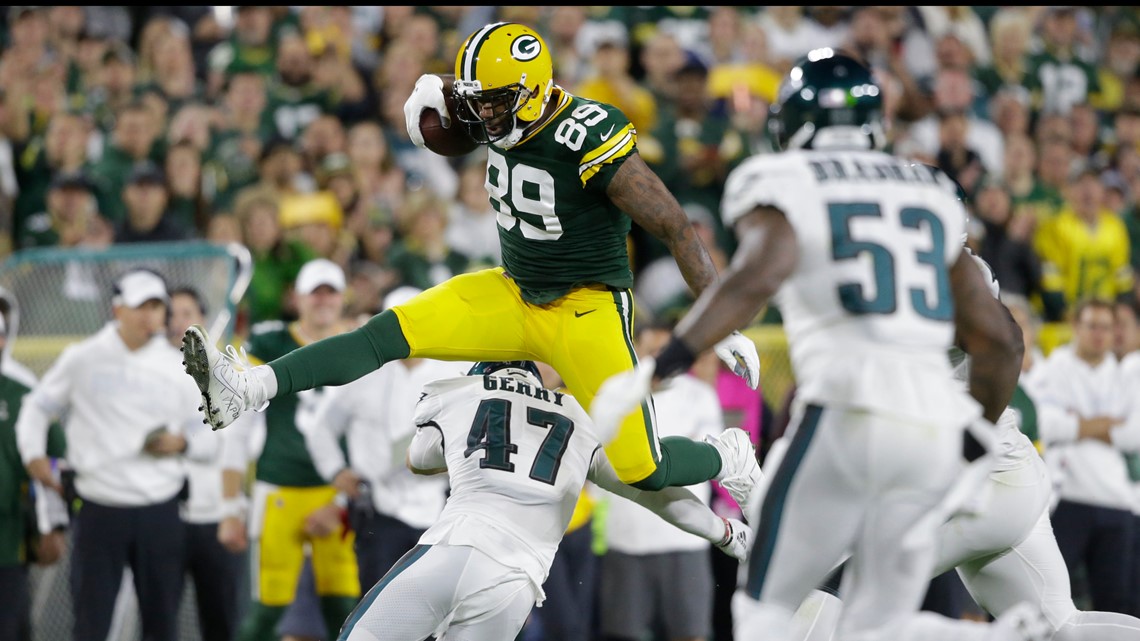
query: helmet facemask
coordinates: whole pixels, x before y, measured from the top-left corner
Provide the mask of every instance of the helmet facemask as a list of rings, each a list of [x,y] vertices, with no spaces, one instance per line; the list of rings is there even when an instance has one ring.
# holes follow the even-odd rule
[[[518,117],[529,101],[531,92],[522,84],[525,80],[525,73],[521,82],[488,91],[481,91],[481,84],[478,80],[470,81],[456,80],[454,94],[459,107],[457,117],[467,130],[472,139],[481,144],[497,144],[501,141],[509,140],[519,127]]]
[[[492,144],[502,149],[509,149],[521,141],[527,128],[542,117],[554,87],[552,60],[541,37],[531,28],[515,23],[496,23],[482,28],[470,36],[461,48],[456,58],[454,93],[458,106],[457,118],[475,141],[481,144]]]

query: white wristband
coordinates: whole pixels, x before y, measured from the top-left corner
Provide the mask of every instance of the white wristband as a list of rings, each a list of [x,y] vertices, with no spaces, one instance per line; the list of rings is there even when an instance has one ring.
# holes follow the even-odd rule
[[[243,495],[240,494],[234,497],[223,499],[222,508],[223,518],[228,518],[235,517],[245,520],[248,509],[248,499]]]

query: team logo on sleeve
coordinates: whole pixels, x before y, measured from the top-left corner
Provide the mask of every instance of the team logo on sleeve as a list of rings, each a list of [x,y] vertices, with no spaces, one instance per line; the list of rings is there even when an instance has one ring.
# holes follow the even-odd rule
[[[542,43],[532,35],[526,34],[518,37],[512,42],[510,50],[513,58],[523,62],[532,60],[536,58],[542,50]]]

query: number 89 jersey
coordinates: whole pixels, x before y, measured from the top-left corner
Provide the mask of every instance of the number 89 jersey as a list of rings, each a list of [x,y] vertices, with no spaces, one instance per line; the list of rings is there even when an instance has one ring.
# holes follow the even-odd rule
[[[543,583],[600,446],[587,414],[572,396],[544,389],[536,378],[488,375],[446,379],[428,384],[417,407],[415,420],[420,429],[438,429],[443,436],[443,450],[452,491],[437,522],[419,542],[474,546],[507,566],[523,568],[539,587]]]
[[[800,396],[806,400],[879,410],[926,419],[938,408],[929,406],[953,381],[946,355],[954,340],[954,309],[948,270],[962,250],[966,214],[954,182],[938,169],[875,151],[816,151],[790,151],[753,157],[729,174],[721,211],[728,226],[758,206],[772,206],[782,211],[795,231],[799,262],[776,296],[788,338]],[[959,425],[964,416],[950,414]]]
[[[626,243],[631,220],[609,200],[605,191],[617,168],[636,150],[636,131],[624,114],[613,106],[580,98],[561,91],[555,116],[507,151],[488,145],[486,188],[497,215],[503,265],[520,287],[524,299],[533,304],[547,304],[583,283],[600,283],[623,289],[633,286]]]

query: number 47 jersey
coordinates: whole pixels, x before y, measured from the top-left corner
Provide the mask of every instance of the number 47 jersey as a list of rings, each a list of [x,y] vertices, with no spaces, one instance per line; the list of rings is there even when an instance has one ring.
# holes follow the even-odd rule
[[[523,570],[540,590],[592,466],[608,465],[599,444],[588,416],[573,396],[545,389],[534,378],[491,375],[444,379],[426,385],[414,417],[419,428],[410,456],[433,430],[438,430],[452,490],[439,520],[419,539],[422,544],[466,545],[477,548],[507,566]]]
[[[799,261],[774,298],[781,311],[797,381],[797,397],[803,401],[874,411],[913,421],[944,423],[960,427],[980,413],[980,407],[954,385],[946,354],[954,340],[954,308],[948,271],[962,251],[966,214],[955,183],[936,168],[875,151],[806,150],[756,156],[737,167],[728,177],[721,212],[728,226],[759,206],[780,209],[795,231]]]

